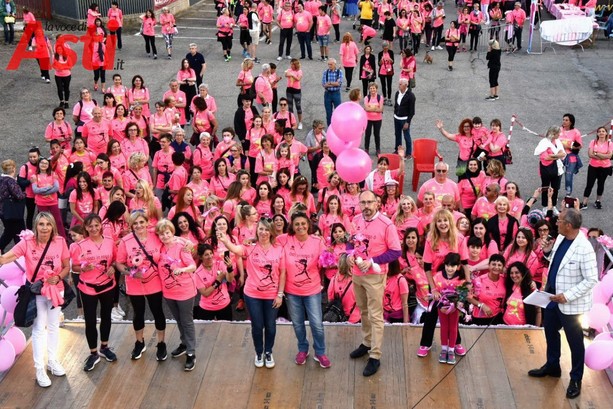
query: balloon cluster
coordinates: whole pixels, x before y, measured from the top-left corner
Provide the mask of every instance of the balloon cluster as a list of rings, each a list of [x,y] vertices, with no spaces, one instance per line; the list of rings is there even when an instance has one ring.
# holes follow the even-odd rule
[[[354,102],[346,102],[341,104],[334,110],[331,120],[331,124],[327,131],[326,138],[328,145],[333,153],[337,155],[336,164],[336,170],[341,178],[345,181],[351,183],[358,183],[364,181],[370,172],[372,167],[372,162],[369,155],[363,150],[359,148],[367,123],[366,111],[358,104]]]
[[[592,293],[594,304],[587,315],[587,321],[590,327],[600,332],[586,349],[585,354],[585,362],[588,367],[594,370],[603,370],[613,365],[613,337],[607,326],[609,325],[613,326],[613,270],[610,270],[608,274],[593,288]]]
[[[25,284],[25,275],[19,265],[24,265],[24,259],[22,258],[14,262],[4,265],[0,269],[0,372],[7,371],[14,363],[17,355],[21,354],[25,350],[26,344],[26,337],[20,329],[14,326],[13,315],[17,301],[17,291],[21,285]]]

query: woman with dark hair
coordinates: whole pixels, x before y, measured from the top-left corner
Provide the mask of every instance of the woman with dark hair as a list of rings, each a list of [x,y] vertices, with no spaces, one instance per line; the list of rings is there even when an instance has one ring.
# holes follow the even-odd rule
[[[601,201],[606,179],[610,174],[611,170],[611,158],[613,154],[613,143],[607,138],[607,131],[605,127],[599,127],[596,132],[596,138],[589,143],[588,154],[590,159],[588,168],[587,181],[583,196],[583,200],[580,208],[585,210],[588,206],[588,201],[592,191],[595,182],[597,181],[597,195],[594,204],[596,209],[602,209],[602,205]]]
[[[204,98],[198,96],[193,98],[192,103],[195,108],[191,122],[193,133],[190,139],[190,143],[195,146],[198,142],[202,133],[207,132],[212,137],[217,132],[218,123],[213,113],[208,110],[208,105]]]
[[[365,132],[365,136],[364,149],[369,152],[371,133],[374,133],[375,152],[378,156],[381,150],[380,143],[380,136],[384,107],[383,109],[384,99],[378,92],[378,87],[377,83],[373,81],[368,84],[368,94],[365,94],[364,103],[364,107],[367,117],[367,126]]]
[[[107,13],[108,21],[115,21],[115,27],[117,27],[115,31],[110,31],[110,34],[115,34],[117,37],[117,47],[120,51],[122,48],[122,38],[121,33],[122,35],[123,19],[123,13],[119,6],[118,1],[113,0],[115,1],[111,1],[111,5]]]
[[[420,324],[422,314],[427,311],[430,301],[430,292],[428,280],[424,270],[423,257],[423,247],[420,240],[417,228],[411,227],[404,232],[401,243],[402,255],[399,259],[401,273],[407,278],[409,285],[414,287],[415,291],[415,306],[409,305],[409,311],[411,318],[411,323],[416,324]]]
[[[81,162],[84,172],[92,173],[96,158],[96,156],[91,150],[87,149],[87,145],[83,137],[80,136],[76,136],[73,141],[73,147],[70,155],[68,159],[70,163]]]
[[[196,85],[197,76],[194,70],[190,67],[189,62],[190,61],[185,58],[181,60],[180,68],[177,73],[176,79],[179,83],[180,91],[184,92],[186,97],[185,105],[186,103],[185,114],[186,120],[189,121],[191,117],[192,110],[191,109],[193,99],[198,92]]]
[[[575,128],[575,115],[566,112],[563,117],[560,135],[559,138],[566,152],[566,156],[563,161],[565,171],[564,174],[566,196],[570,196],[572,193],[574,176],[583,165],[579,156],[579,152],[582,147],[582,141],[581,132]]]
[[[370,45],[366,45],[364,48],[363,54],[361,55],[359,65],[359,77],[362,82],[362,91],[363,95],[368,95],[369,84],[375,82],[376,78],[376,60],[374,54],[372,54],[372,48]]]
[[[126,106],[122,104],[116,104],[113,117],[111,120],[111,125],[112,133],[111,131],[112,138],[119,142],[126,139],[126,126],[129,122],[128,114]]]
[[[533,250],[534,246],[534,237],[530,228],[520,226],[513,242],[506,250],[504,254],[506,261],[507,271],[511,265],[517,261],[520,262],[526,266],[533,275],[539,266],[538,259]]]
[[[125,200],[125,194],[122,188],[116,186],[112,191],[110,197],[114,198],[108,206],[103,217],[102,223],[102,227],[104,235],[111,238],[116,242],[128,233],[126,217],[128,216],[127,211],[127,207],[124,202]],[[122,196],[123,200],[124,201],[114,199]],[[118,193],[122,195],[118,197]]]
[[[54,120],[47,125],[44,136],[46,141],[51,142],[52,140],[56,140],[60,143],[63,150],[69,149],[73,134],[73,131],[71,127],[65,119],[65,110],[61,107],[56,107],[53,111],[53,116]]]
[[[539,157],[539,172],[541,180],[541,203],[545,208],[548,204],[549,187],[553,190],[551,197],[553,207],[557,206],[557,200],[561,182],[561,176],[564,172],[563,168],[562,159],[566,157],[566,151],[560,139],[560,135],[561,131],[559,127],[553,126],[548,129],[544,139],[542,138],[535,149],[534,155]]]
[[[283,214],[275,214],[272,218],[272,222],[274,230],[276,235],[279,236],[283,234],[287,234],[289,224],[286,218]]]
[[[286,209],[289,204],[290,208],[294,203],[299,202],[306,206],[306,212],[309,217],[312,215],[317,213],[315,203],[314,196],[310,193],[308,179],[301,175],[296,177],[291,187],[291,191],[289,195],[289,200],[286,204]]]
[[[71,226],[78,224],[82,224],[87,215],[98,212],[98,203],[99,197],[93,186],[93,184],[89,173],[85,172],[82,172],[77,175],[77,187],[71,193],[69,199],[70,210],[73,217],[72,216]]]
[[[59,107],[61,108],[68,109],[70,105],[69,102],[70,93],[71,71],[70,64],[69,64],[67,47],[60,41],[61,34],[56,35],[56,44],[53,56],[53,63],[57,93],[60,102]]]
[[[436,127],[445,138],[458,144],[459,150],[456,166],[456,174],[461,177],[460,173],[464,173],[466,170],[467,164],[475,149],[475,142],[472,135],[473,125],[471,118],[464,118],[459,125],[457,134],[452,134],[444,129],[444,125],[442,120],[436,120]]]
[[[52,171],[48,158],[41,157],[37,165],[38,169],[36,174],[31,176],[30,181],[35,197],[35,203],[39,212],[49,212],[55,219],[59,234],[66,239],[66,231],[63,225],[62,219],[58,205],[58,199],[59,183],[57,178]]]
[[[209,183],[202,178],[202,169],[198,166],[192,166],[190,176],[190,182],[186,185],[192,189],[194,197],[194,202],[201,214],[204,210],[205,201],[209,194]]]
[[[471,158],[466,163],[466,169],[464,174],[459,178],[458,187],[460,194],[460,198],[464,212],[469,217],[471,216],[473,207],[478,198],[484,193],[480,190],[486,174],[480,169],[480,162],[475,158]]]
[[[200,294],[200,302],[193,308],[194,319],[205,320],[215,320],[232,321],[231,295],[228,290],[228,285],[234,283],[234,274],[232,266],[225,264],[221,259],[214,259],[213,248],[208,244],[204,244],[198,247],[198,252],[200,257],[201,263],[194,273],[194,279],[197,289]]]
[[[99,11],[99,7],[97,3],[91,3],[87,11],[87,17],[86,26],[89,28],[95,26],[95,20],[100,18],[103,16],[102,15]]]
[[[530,272],[526,266],[520,262],[514,262],[508,266],[504,281],[506,292],[504,303],[504,313],[502,318],[504,323],[508,325],[531,325],[540,326],[542,320],[541,309],[533,305],[524,303],[524,299],[536,289]]]
[[[445,33],[445,41],[446,47],[448,54],[448,70],[453,72],[453,63],[455,55],[457,51],[458,45],[460,38],[460,33],[457,27],[457,21],[451,21],[449,27]],[[442,24],[440,27],[442,28]]]
[[[142,22],[141,31],[142,35],[145,40],[145,45],[146,53],[148,57],[153,57],[153,59],[157,59],[157,51],[155,43],[155,26],[157,23],[153,10],[147,9],[145,13],[139,17]]]
[[[195,249],[199,243],[204,242],[205,238],[204,232],[198,225],[190,214],[186,212],[177,212],[171,220],[175,228],[175,234],[180,237],[192,243]]]
[[[505,287],[503,275],[504,271],[505,259],[501,254],[493,254],[488,261],[488,269],[487,274],[477,277],[472,280],[473,287],[472,292],[467,298],[468,302],[476,306],[473,310],[471,323],[477,325],[484,326],[501,324],[504,310]]]
[[[377,195],[381,196],[384,192],[386,182],[392,179],[398,181],[401,176],[405,174],[405,167],[404,162],[405,156],[404,147],[400,146],[398,149],[398,154],[400,157],[400,164],[399,169],[389,170],[390,163],[388,158],[384,156],[379,157],[377,161],[377,166],[367,177],[365,181],[366,187]]]
[[[236,176],[233,174],[228,172],[228,167],[227,162],[225,158],[217,158],[214,163],[214,177],[210,180],[209,184],[210,192],[215,195],[221,198],[225,198],[228,192],[228,189],[231,183],[236,180]]]
[[[271,212],[271,208],[273,204],[272,200],[274,195],[271,185],[267,182],[263,182],[258,185],[257,190],[258,193],[254,201],[253,205],[258,213],[260,217],[270,217],[273,213]]]
[[[150,97],[149,90],[145,86],[143,78],[139,75],[135,75],[132,79],[132,88],[128,88],[128,101],[130,105],[130,112],[135,108],[138,103],[142,108],[142,114],[147,120],[150,116],[150,111],[149,107]]]
[[[409,286],[407,278],[401,272],[400,264],[398,260],[392,260],[389,264],[383,302],[384,316],[385,321],[391,323],[401,322],[402,323],[409,323],[410,315],[408,302],[409,294]]]
[[[281,168],[276,173],[276,181],[275,194],[281,196],[285,201],[286,207],[286,211],[291,205],[290,198],[292,183],[292,176],[288,168]]]

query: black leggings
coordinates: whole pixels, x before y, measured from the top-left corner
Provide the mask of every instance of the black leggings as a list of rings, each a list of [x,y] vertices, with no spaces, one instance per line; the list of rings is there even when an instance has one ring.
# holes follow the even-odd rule
[[[557,200],[561,182],[561,176],[557,176],[557,166],[555,160],[551,165],[547,166],[543,166],[543,164],[539,163],[540,168],[541,182],[541,187],[552,187],[554,190],[552,198],[552,203],[554,207],[557,205]],[[542,189],[542,206],[546,207],[548,202],[547,189]]]
[[[157,51],[155,43],[155,36],[142,35],[144,36],[145,42],[146,53],[149,54],[151,51],[155,56],[157,53]]]
[[[418,53],[421,39],[421,33],[416,33],[418,34],[411,34],[412,40],[413,54],[417,54]]]
[[[448,54],[448,62],[453,62],[457,49],[458,48],[454,45],[455,46],[446,46],[446,47]]]
[[[391,99],[392,91],[392,83],[393,75],[380,75],[379,78],[380,78],[383,97],[386,99]]]
[[[606,179],[609,173],[609,168],[603,167],[594,167],[590,165],[588,166],[587,183],[584,192],[584,197],[588,197],[590,196],[595,182],[597,181],[597,195],[598,197],[602,196]]]
[[[440,26],[435,28],[434,27],[432,47],[433,46],[437,46],[441,43],[442,39],[443,29],[443,25]]]
[[[161,291],[157,293],[144,295],[129,295],[134,312],[133,323],[133,328],[136,332],[142,330],[145,326],[144,318],[145,314],[145,299],[149,305],[149,308],[154,317],[156,330],[160,331],[164,331],[166,327],[166,320],[164,314],[162,300],[164,299]]]
[[[340,41],[340,24],[333,24],[333,26],[335,33],[335,40],[336,42]]]
[[[438,303],[436,303],[432,306],[432,310],[429,312],[424,312],[421,317],[421,321],[424,325],[423,324],[422,334],[420,342],[420,346],[430,347],[432,346],[434,334],[438,317]],[[458,328],[458,333],[456,341],[456,345],[461,343],[461,336]]]
[[[55,82],[56,84],[58,97],[60,101],[68,102],[70,94],[70,88],[69,90],[71,79],[71,75],[64,77],[60,77],[56,75],[55,78]]]
[[[344,67],[346,80],[347,82],[347,88],[350,88],[354,69],[354,67]],[[366,95],[365,93],[364,95]]]
[[[81,292],[78,287],[79,283],[81,282],[80,277],[80,273],[78,273],[72,272],[72,278],[76,297],[77,305],[78,310],[83,308],[83,307],[81,295]]]
[[[380,153],[380,135],[382,120],[372,121],[368,120],[365,135],[365,148],[368,152],[369,149],[371,132],[374,132],[374,138],[376,151]]]
[[[85,332],[88,345],[91,350],[97,349],[97,345],[98,331],[96,325],[98,301],[100,304],[100,341],[105,344],[108,342],[111,326],[111,311],[113,307],[113,289],[96,295],[89,295],[81,292],[81,296],[83,304],[85,323]]]
[[[33,222],[33,220],[36,208],[35,199],[26,197],[26,225],[27,229],[32,230]]]
[[[478,40],[479,39],[480,29],[476,29],[478,30],[469,30],[470,40],[470,49],[473,50],[477,50]]]
[[[230,303],[228,306],[220,310],[215,311],[207,310],[202,309],[199,305],[194,306],[193,313],[193,318],[200,320],[217,320],[232,321],[232,308]]]
[[[97,83],[100,78],[101,83],[103,83],[103,85],[106,81],[105,73],[105,69],[102,67],[101,67],[94,70],[94,82]]]

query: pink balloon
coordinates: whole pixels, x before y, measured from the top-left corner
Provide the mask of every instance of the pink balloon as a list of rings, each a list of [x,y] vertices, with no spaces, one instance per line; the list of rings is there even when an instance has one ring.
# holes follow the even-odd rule
[[[607,325],[611,317],[611,314],[607,306],[603,304],[594,304],[589,312],[588,311],[587,317],[588,323],[590,327],[595,329],[600,330]]]
[[[5,334],[4,339],[8,340],[13,346],[15,351],[15,355],[19,355],[25,350],[26,346],[26,337],[20,329],[16,327],[13,327]]]
[[[602,279],[600,283],[599,283],[602,290],[604,296],[608,298],[610,301],[613,294],[613,272],[609,271]]]
[[[356,140],[349,142],[344,142],[343,140],[339,139],[332,127],[329,127],[326,133],[326,141],[331,150],[337,157],[340,153],[346,149],[353,148],[359,148],[361,142],[360,140]]]
[[[12,344],[7,339],[2,339],[0,342],[0,372],[8,371],[13,364],[15,360],[15,350]]]
[[[597,370],[601,370],[605,369],[613,364],[613,341],[598,340],[593,342],[586,348],[585,355],[585,363],[590,369]]]
[[[613,341],[613,337],[612,337],[610,332],[605,332],[598,334],[594,339],[594,341],[600,341],[598,340],[607,341]]]
[[[358,183],[364,180],[370,172],[372,167],[372,161],[369,155],[363,150],[356,148],[351,148],[345,150],[338,155],[336,163],[336,170],[344,181],[351,183]]]
[[[16,294],[19,289],[19,286],[11,286],[6,288],[0,296],[0,303],[4,308],[7,312],[13,313],[16,305],[17,296]]]
[[[367,122],[366,111],[358,104],[354,102],[345,102],[338,106],[333,112],[331,120],[331,125],[339,139],[348,142],[357,140],[359,143],[366,128]]]
[[[593,287],[592,292],[592,296],[594,304],[595,303],[601,304],[605,304],[609,301],[605,295],[602,288],[602,284],[603,283],[599,282]]]
[[[24,272],[13,262],[1,266],[0,269],[0,279],[6,280],[23,276]]]

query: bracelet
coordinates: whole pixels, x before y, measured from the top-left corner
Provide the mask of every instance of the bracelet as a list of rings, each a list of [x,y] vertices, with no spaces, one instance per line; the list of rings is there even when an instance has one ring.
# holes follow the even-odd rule
[[[533,197],[530,198],[532,199],[536,202],[538,199],[539,198]]]
[[[484,304],[480,303],[477,305],[479,309],[481,309],[483,305]]]
[[[284,292],[281,291],[277,293],[277,296],[282,298],[284,296]]]
[[[216,289],[220,287],[219,286],[221,285],[221,282],[218,280],[217,280],[213,283],[213,287]]]

